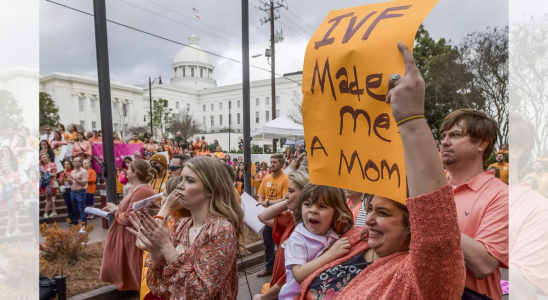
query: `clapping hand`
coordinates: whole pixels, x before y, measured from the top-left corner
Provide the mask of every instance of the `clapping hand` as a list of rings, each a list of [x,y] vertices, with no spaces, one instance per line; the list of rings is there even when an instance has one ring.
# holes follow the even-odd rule
[[[164,219],[163,222],[155,222],[151,216],[137,212],[138,213],[130,212],[129,218],[134,228],[126,227],[127,230],[141,240],[145,247],[149,248],[151,253],[154,252],[158,253],[167,246],[172,246],[168,227],[167,220]]]

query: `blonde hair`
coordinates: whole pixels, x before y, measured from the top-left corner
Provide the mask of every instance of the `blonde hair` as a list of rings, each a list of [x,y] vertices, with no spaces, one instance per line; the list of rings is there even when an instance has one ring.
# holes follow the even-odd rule
[[[237,203],[236,194],[233,185],[233,181],[225,164],[219,160],[208,156],[199,156],[191,159],[185,162],[184,167],[189,168],[196,173],[202,182],[205,190],[211,194],[211,198],[209,210],[211,215],[223,217],[228,220],[235,229],[238,243],[239,246],[243,246],[243,212],[241,206]]]
[[[147,161],[138,159],[137,160],[133,160],[130,165],[131,170],[137,174],[137,177],[140,181],[148,183],[155,179],[157,175],[157,171],[153,168],[151,166]]]
[[[302,154],[290,164],[291,169],[294,170],[298,170],[301,165],[302,161],[306,158],[306,155]]]
[[[307,172],[302,170],[297,170],[295,171],[294,171],[288,175],[288,178],[294,182],[299,188],[301,191],[310,181],[309,176]]]
[[[294,217],[295,219],[295,224],[299,224],[303,221],[302,214],[302,203],[306,201],[310,201],[314,204],[320,205],[324,205],[335,208],[331,227],[337,234],[341,235],[353,228],[354,224],[353,214],[346,202],[344,189],[308,183],[304,187],[298,200],[293,206]]]

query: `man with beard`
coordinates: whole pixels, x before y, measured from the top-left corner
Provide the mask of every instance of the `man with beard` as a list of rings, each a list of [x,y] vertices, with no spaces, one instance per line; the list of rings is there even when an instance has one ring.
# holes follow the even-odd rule
[[[536,189],[542,196],[547,197],[548,193],[548,173],[544,171],[544,166],[542,162],[543,161],[535,161],[533,165],[534,172],[526,175],[524,179],[528,178],[532,178],[536,179],[537,183],[537,189]]]
[[[505,160],[504,154],[503,153],[499,153],[496,155],[496,159],[497,163],[491,164],[488,168],[488,169],[494,166],[498,168],[500,172],[500,178],[504,183],[508,184],[509,172],[509,165]]]
[[[448,115],[441,126],[440,131],[442,140],[441,147],[441,155],[443,163],[449,172],[449,182],[453,185],[456,208],[466,269],[465,293],[477,292],[495,300],[502,300],[502,292],[500,284],[501,276],[500,268],[508,268],[509,263],[508,246],[508,185],[497,179],[492,171],[484,172],[483,165],[493,151],[493,146],[496,139],[498,124],[483,112],[470,109],[460,109]]]
[[[266,176],[261,183],[258,194],[259,199],[257,205],[261,205],[267,207],[284,200],[283,197],[287,192],[289,179],[287,175],[281,171],[285,161],[283,154],[278,153],[271,156],[271,170],[272,174]],[[275,253],[273,237],[272,238],[273,229],[269,226],[265,226],[263,230],[263,241],[265,248],[265,270],[257,275],[257,277],[271,276],[274,265]]]

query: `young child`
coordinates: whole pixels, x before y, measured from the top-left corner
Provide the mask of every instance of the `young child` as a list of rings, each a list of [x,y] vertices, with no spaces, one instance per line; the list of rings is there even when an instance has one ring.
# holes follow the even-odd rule
[[[342,256],[350,251],[350,244],[347,238],[339,239],[339,235],[344,234],[353,227],[353,215],[345,200],[345,193],[342,189],[308,183],[303,189],[298,201],[293,205],[296,227],[285,245],[281,245],[285,250],[286,284],[282,287],[278,298],[281,300],[292,299],[300,293],[300,284],[311,274],[322,266],[329,263]]]

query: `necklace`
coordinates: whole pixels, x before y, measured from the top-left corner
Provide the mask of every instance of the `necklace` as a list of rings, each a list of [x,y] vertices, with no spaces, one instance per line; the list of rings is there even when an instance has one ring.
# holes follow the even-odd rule
[[[202,226],[197,227],[194,229],[192,230],[195,232],[196,232],[204,226],[204,224],[200,225]]]

